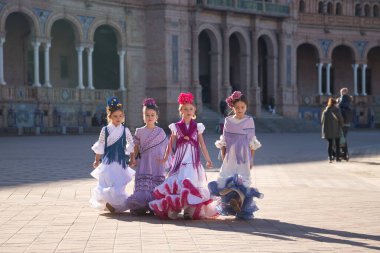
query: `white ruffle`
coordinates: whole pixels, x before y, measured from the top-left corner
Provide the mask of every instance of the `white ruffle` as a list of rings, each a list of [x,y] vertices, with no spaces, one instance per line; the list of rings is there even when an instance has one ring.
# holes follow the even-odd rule
[[[225,137],[222,135],[221,134],[219,141],[218,139],[215,143],[215,145],[218,149],[222,149],[221,148],[226,146],[226,144]]]
[[[250,148],[254,150],[260,149],[259,148],[263,145],[260,143],[261,142],[257,140],[256,136],[254,136],[250,143]]]
[[[203,133],[205,129],[205,127],[203,123],[197,123],[197,128],[198,134],[203,134]]]
[[[104,154],[105,142],[105,127],[103,127],[100,133],[98,141],[94,143],[91,149],[97,154],[103,155]]]
[[[197,128],[198,134],[203,134],[203,133],[205,129],[205,127],[203,123],[197,123]],[[173,135],[177,135],[177,130],[175,124],[176,123],[171,123],[169,126],[169,128],[171,131]]]
[[[107,126],[110,132],[110,134],[108,137],[107,141],[107,145],[110,146],[113,144],[121,137],[122,133],[118,133],[125,127],[121,125],[117,127],[116,127],[112,124],[110,124]],[[101,131],[99,136],[99,140],[95,143],[93,145],[91,148],[96,154],[104,155],[105,141],[105,127],[103,127]],[[130,131],[126,126],[125,129],[126,139],[127,143],[125,149],[125,155],[129,155],[134,152],[134,144],[133,137]]]

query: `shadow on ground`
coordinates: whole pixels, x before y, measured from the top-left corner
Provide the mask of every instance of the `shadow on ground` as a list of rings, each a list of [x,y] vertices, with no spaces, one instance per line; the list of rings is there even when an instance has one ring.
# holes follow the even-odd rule
[[[162,220],[152,215],[140,216],[136,216],[129,213],[115,214],[106,213],[101,215],[108,217],[110,219],[116,219],[120,221],[131,222],[138,222],[152,224],[156,224],[181,226],[185,226],[188,228],[195,228],[226,232],[232,232],[248,234],[253,236],[257,236],[269,238],[276,240],[295,241],[302,239],[320,242],[347,245],[365,248],[375,250],[380,250],[380,247],[358,241],[363,239],[378,242],[380,242],[380,236],[376,235],[364,234],[346,231],[328,229],[284,222],[279,220],[265,219],[255,219],[246,221],[234,219],[227,216],[225,220],[218,219],[212,220],[185,220],[181,219],[173,220]]]

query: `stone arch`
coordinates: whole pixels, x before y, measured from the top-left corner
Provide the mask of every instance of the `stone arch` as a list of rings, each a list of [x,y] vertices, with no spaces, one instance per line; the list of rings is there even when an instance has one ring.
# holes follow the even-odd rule
[[[355,62],[359,60],[361,58],[359,53],[356,48],[356,47],[352,42],[348,41],[340,42],[342,41],[334,41],[330,47],[327,55],[330,60],[332,58],[332,54],[335,48],[339,47],[340,46],[346,46],[349,48],[352,55],[352,57],[354,61]]]
[[[266,31],[260,31],[257,37],[258,49],[259,53],[258,58],[258,70],[257,70],[259,82],[260,89],[261,103],[264,107],[271,105],[273,101],[278,101],[277,96],[277,85],[278,81],[277,77],[278,69],[278,46],[276,42],[277,41],[275,36],[272,32]]]
[[[313,43],[307,42],[299,43],[297,45],[297,65],[296,69],[297,81],[297,90],[301,100],[300,99],[301,104],[305,104],[307,105],[312,102],[311,98],[317,93],[318,87],[318,74],[316,66],[320,61],[320,56],[319,47]],[[313,49],[313,55],[311,55],[310,49]]]
[[[52,13],[54,14],[50,15],[46,23],[46,28],[45,33],[48,38],[52,37],[51,36],[51,31],[53,26],[55,22],[61,19],[63,19],[67,21],[72,25],[75,35],[76,41],[79,42],[84,42],[84,35],[81,23],[80,22],[76,17],[70,14],[64,13]]]
[[[117,39],[118,47],[125,47],[126,45],[126,40],[125,36],[122,35],[125,34],[125,33],[122,28],[119,24],[111,20],[107,19],[96,19],[90,27],[88,33],[88,37],[89,41],[94,42],[94,38],[96,29],[101,26],[103,25],[107,25],[110,26],[115,33]]]
[[[249,82],[250,76],[249,78],[250,58],[251,54],[249,37],[245,30],[240,27],[233,27],[228,31],[230,43],[230,57],[229,55],[230,63],[230,83],[233,91],[238,90],[242,91],[243,93],[247,93]],[[235,46],[237,41],[237,47]],[[233,54],[238,52],[238,54]]]
[[[334,46],[331,51],[331,75],[330,90],[333,95],[338,95],[341,88],[346,87],[353,91],[354,89],[354,77],[352,65],[356,62],[355,54],[355,50],[347,43],[341,43]],[[348,53],[345,52],[348,50]]]
[[[9,15],[15,12],[19,12],[25,15],[30,23],[32,31],[34,32],[35,37],[40,37],[41,35],[40,24],[38,18],[35,14],[32,9],[26,7],[21,5],[6,5],[0,14],[1,17],[0,22],[0,31],[1,33],[5,33],[5,27],[6,21]]]
[[[366,83],[366,89],[365,93],[369,95],[379,94],[380,92],[380,86],[376,85],[380,82],[380,61],[378,60],[380,56],[380,44],[370,46],[367,51],[365,56],[366,58],[366,63],[368,67],[367,69],[366,78],[367,78]]]
[[[309,44],[313,46],[317,52],[317,57],[319,61],[321,61],[323,57],[323,52],[321,48],[316,41],[302,40],[298,41],[297,40],[296,47],[297,48],[302,45],[305,44]]]
[[[205,23],[198,26],[196,36],[198,36],[198,45],[200,46],[201,41],[200,38],[204,32],[210,42],[210,52],[209,56],[203,55],[201,50],[203,49],[199,48],[198,57],[198,75],[199,81],[202,86],[202,100],[207,100],[208,93],[210,94],[209,101],[211,105],[214,110],[218,110],[219,103],[223,96],[222,87],[222,37],[220,31],[214,25]],[[211,66],[209,68],[209,72],[203,74],[200,70],[203,63],[203,58],[207,59],[207,60]],[[207,85],[203,85],[204,82]]]

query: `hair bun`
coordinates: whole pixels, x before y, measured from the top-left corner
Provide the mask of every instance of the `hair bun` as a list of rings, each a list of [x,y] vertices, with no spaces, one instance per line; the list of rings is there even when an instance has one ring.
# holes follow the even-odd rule
[[[157,106],[156,103],[156,101],[152,98],[146,98],[145,100],[144,98],[143,105],[144,106]]]
[[[243,94],[239,91],[235,91],[228,97],[227,97],[226,101],[229,107],[232,108],[235,101],[240,99]]]
[[[179,97],[178,98],[178,103],[182,105],[185,104],[193,104],[194,99],[193,95],[189,92],[190,93],[180,93]]]
[[[112,96],[114,97],[110,97],[107,101],[107,106],[111,111],[115,111],[116,109],[120,109],[122,108],[122,104],[121,104],[116,96]]]

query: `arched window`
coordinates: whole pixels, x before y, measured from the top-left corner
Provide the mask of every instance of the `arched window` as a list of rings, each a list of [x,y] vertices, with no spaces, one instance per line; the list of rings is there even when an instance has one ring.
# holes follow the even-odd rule
[[[342,15],[342,4],[338,2],[336,5],[336,15]]]
[[[356,4],[355,9],[355,16],[361,16],[361,5],[360,4]]]
[[[321,14],[323,13],[323,2],[320,1],[318,4],[318,13]]]
[[[327,4],[327,14],[332,15],[333,14],[332,11],[332,3],[331,2]]]
[[[374,5],[373,10],[373,16],[375,17],[379,17],[379,9],[378,5]]]
[[[371,16],[370,15],[370,7],[367,3],[364,8],[364,15],[367,17]]]
[[[305,2],[306,1],[302,0],[299,2],[299,11],[300,13],[304,13],[305,11]]]

